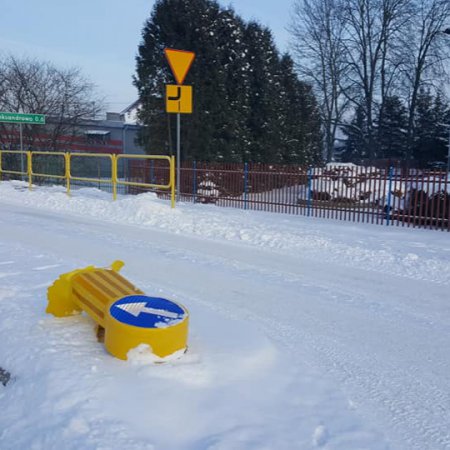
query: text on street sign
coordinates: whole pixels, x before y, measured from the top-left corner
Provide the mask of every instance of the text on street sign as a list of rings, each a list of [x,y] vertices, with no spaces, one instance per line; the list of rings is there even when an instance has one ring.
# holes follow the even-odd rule
[[[18,113],[4,112],[0,112],[0,122],[9,123],[17,123],[34,124],[38,124],[45,125],[45,115],[41,114],[26,114]]]

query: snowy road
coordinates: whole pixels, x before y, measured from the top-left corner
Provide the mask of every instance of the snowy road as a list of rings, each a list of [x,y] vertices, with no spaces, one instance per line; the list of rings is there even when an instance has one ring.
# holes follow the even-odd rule
[[[450,449],[450,304],[448,271],[450,255],[449,234],[392,229],[388,234],[376,227],[317,222],[316,238],[345,241],[350,249],[353,241],[362,247],[367,232],[367,241],[388,239],[394,242],[405,240],[404,247],[417,247],[417,253],[406,252],[402,260],[423,256],[423,270],[399,273],[370,260],[353,261],[326,246],[293,250],[254,246],[249,243],[207,238],[185,233],[176,233],[155,228],[108,222],[90,217],[77,217],[68,213],[17,204],[0,198],[1,259],[0,276],[11,278],[19,270],[24,278],[26,273],[16,267],[8,272],[3,269],[14,254],[43,255],[47,265],[40,266],[47,276],[41,282],[49,284],[49,276],[89,264],[106,265],[116,259],[127,261],[123,273],[148,293],[157,290],[194,310],[207,309],[222,317],[250,322],[278,348],[289,365],[325,381],[327,388],[323,393],[323,404],[337,408],[322,416],[311,445],[326,448],[378,448],[434,450]],[[279,221],[281,234],[284,227],[301,227],[306,223],[308,234],[315,227],[306,219],[256,213],[256,220]],[[346,442],[336,420],[340,416],[353,417],[362,424],[347,432]],[[433,276],[431,268],[440,258],[443,265],[441,276]],[[393,262],[398,256],[398,249],[392,246]],[[5,449],[18,449],[8,440]],[[211,214],[230,214],[210,208]],[[328,403],[327,397],[337,395],[335,401]],[[337,394],[330,394],[330,385]]]

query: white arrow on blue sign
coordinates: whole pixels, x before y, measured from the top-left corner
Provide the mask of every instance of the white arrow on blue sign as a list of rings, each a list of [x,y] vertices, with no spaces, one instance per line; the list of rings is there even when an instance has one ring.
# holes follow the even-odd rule
[[[186,313],[184,309],[177,304],[166,299],[146,296],[142,295],[135,295],[122,298],[111,305],[110,310],[110,315],[120,322],[129,325],[146,328],[159,328],[163,322],[168,326],[177,323],[185,317]]]

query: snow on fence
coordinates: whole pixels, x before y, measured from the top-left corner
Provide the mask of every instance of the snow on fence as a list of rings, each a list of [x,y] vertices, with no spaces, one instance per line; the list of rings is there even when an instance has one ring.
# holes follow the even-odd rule
[[[400,170],[394,167],[381,168],[358,166],[350,163],[328,164],[324,167],[316,168],[262,164],[247,164],[203,163],[187,161],[182,164],[180,185],[182,201],[214,204],[218,206],[285,213],[392,226],[423,227],[450,231],[450,174],[443,171]],[[166,177],[165,169],[154,162],[133,162],[129,169],[130,176],[151,182],[155,182]],[[164,197],[164,192],[158,194]]]

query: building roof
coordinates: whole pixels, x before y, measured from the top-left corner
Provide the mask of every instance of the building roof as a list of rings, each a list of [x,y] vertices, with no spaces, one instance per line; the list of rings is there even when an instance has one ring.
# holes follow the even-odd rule
[[[124,117],[124,119],[125,123],[130,124],[137,124],[138,120],[137,118],[137,114],[140,108],[141,104],[140,100],[138,99],[126,108],[119,113]]]
[[[140,105],[140,100],[138,99],[136,100],[126,108],[119,113],[122,114],[126,114],[131,112],[131,111],[139,109]]]

